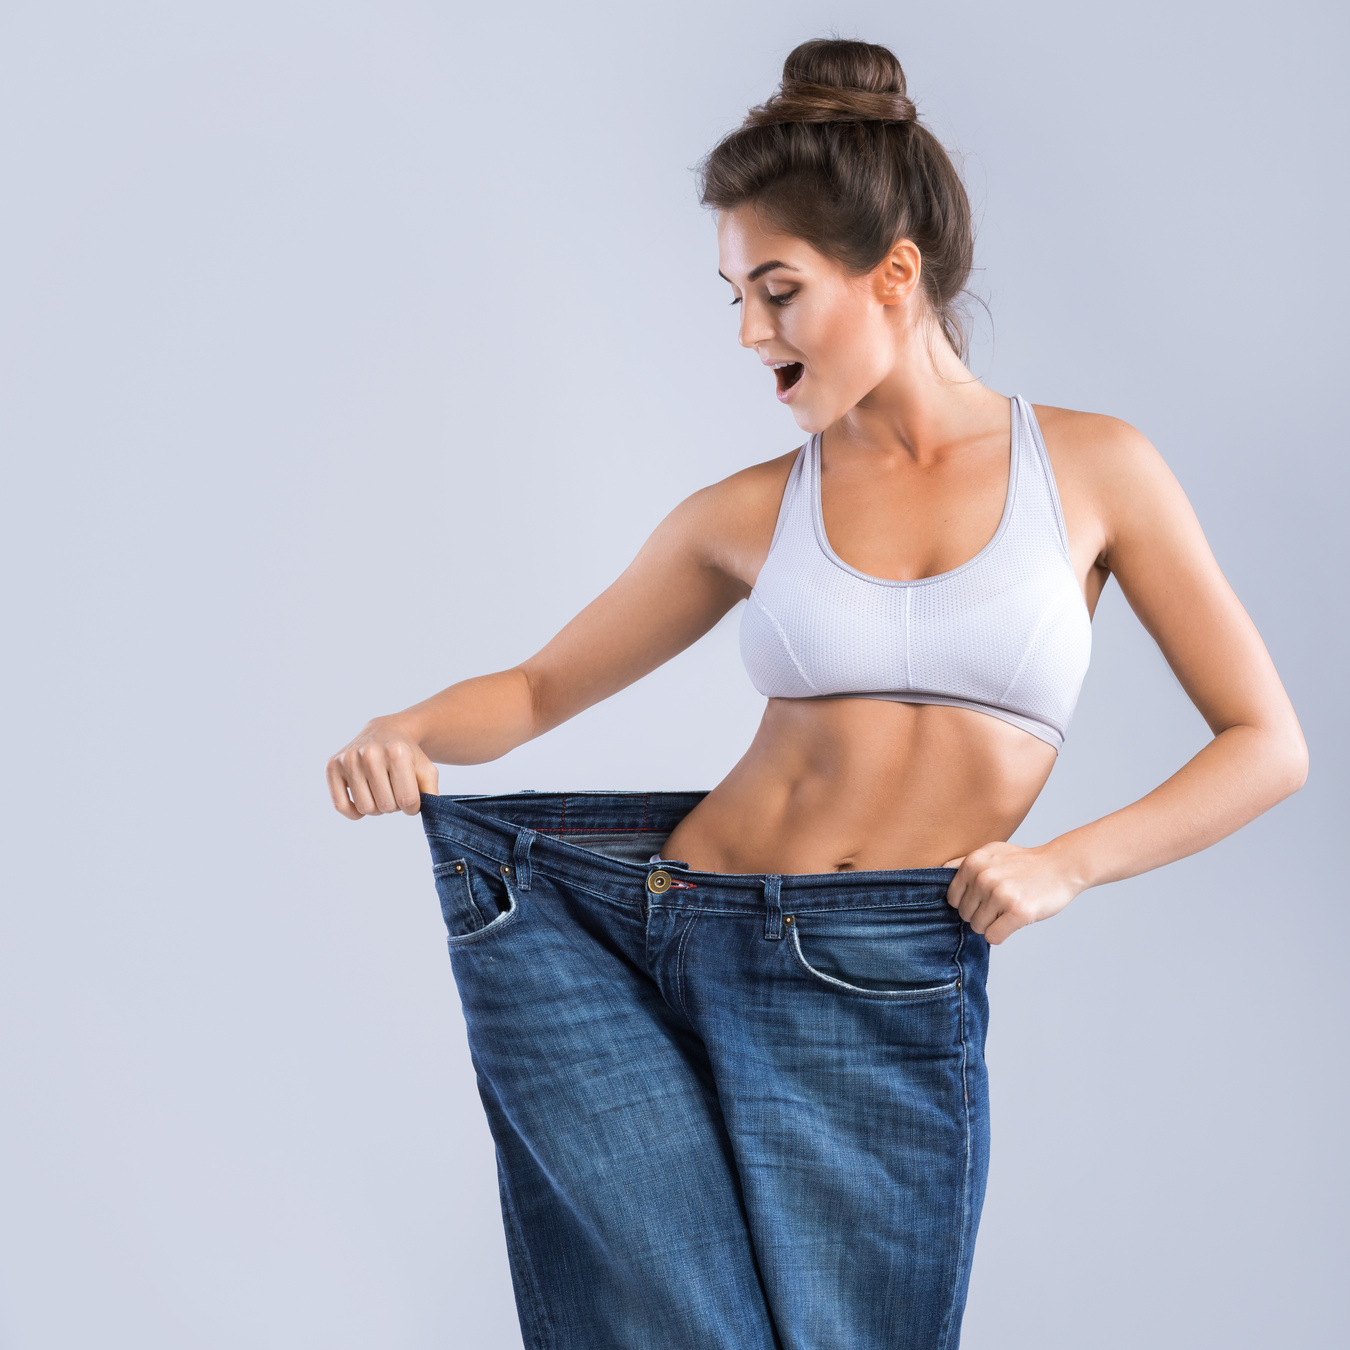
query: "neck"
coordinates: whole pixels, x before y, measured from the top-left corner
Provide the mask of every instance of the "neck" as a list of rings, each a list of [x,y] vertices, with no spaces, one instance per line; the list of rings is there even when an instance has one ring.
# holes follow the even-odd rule
[[[938,458],[959,444],[989,431],[991,417],[1000,425],[1006,420],[1007,399],[977,381],[953,350],[934,322],[912,329],[896,342],[896,360],[885,378],[855,406],[826,431],[833,448],[885,455],[902,455],[922,462]]]

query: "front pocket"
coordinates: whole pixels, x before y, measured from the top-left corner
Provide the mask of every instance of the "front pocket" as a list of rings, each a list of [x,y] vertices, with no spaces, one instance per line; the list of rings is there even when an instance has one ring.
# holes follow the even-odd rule
[[[955,912],[942,901],[941,907],[928,905],[846,911],[795,913],[784,921],[790,949],[800,968],[824,986],[852,995],[892,1001],[914,1001],[945,996],[960,989],[960,968],[957,960],[961,944],[961,923]]]
[[[476,867],[463,858],[436,865],[434,871],[447,927],[449,945],[453,948],[484,939],[515,922],[519,914],[517,897],[504,868],[493,872],[481,866]]]

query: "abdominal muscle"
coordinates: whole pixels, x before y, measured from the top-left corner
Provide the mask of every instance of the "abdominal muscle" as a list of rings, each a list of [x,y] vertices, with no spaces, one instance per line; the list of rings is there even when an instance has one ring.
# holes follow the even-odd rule
[[[941,866],[988,842],[1006,840],[1028,813],[1057,758],[1052,746],[1001,719],[967,709],[847,697],[812,699],[770,699],[752,745],[726,778],[679,824],[662,846],[662,855],[704,872],[797,874]]]

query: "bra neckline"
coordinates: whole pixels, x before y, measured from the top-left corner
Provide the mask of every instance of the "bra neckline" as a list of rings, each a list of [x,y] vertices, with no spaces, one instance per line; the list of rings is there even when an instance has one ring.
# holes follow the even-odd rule
[[[821,432],[813,434],[808,450],[808,488],[813,524],[817,543],[828,560],[849,574],[876,585],[894,587],[911,587],[928,585],[949,579],[969,569],[986,556],[997,544],[1005,532],[1013,513],[1021,459],[1018,420],[1023,416],[1020,395],[1014,395],[1010,400],[1010,441],[1008,481],[1002,515],[994,534],[977,553],[956,567],[931,576],[909,579],[893,579],[874,576],[850,565],[835,552],[829,542],[823,518],[820,456]]]

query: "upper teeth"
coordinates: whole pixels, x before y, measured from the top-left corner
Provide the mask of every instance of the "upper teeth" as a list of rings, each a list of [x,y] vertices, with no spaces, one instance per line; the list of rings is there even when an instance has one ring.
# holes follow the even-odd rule
[[[777,363],[771,363],[771,368],[776,369],[780,369],[797,363],[791,362],[779,362]]]

